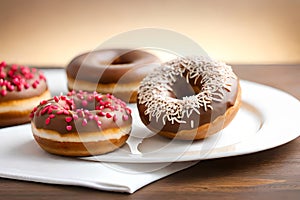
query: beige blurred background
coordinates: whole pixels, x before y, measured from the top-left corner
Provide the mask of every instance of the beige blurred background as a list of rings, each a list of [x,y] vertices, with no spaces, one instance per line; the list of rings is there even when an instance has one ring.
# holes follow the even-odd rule
[[[291,64],[300,63],[300,0],[215,0],[211,1],[191,0],[127,0],[31,0],[0,0],[0,60],[17,63],[45,66],[65,66],[75,55],[95,48],[104,41],[117,34],[134,29],[146,27],[166,28],[187,35],[199,44],[213,57],[230,63],[277,64]]]

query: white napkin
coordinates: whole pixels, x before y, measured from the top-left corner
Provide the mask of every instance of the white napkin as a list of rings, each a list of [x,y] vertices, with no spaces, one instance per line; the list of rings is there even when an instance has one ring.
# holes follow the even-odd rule
[[[0,139],[1,143],[0,150],[0,177],[54,184],[71,185],[83,186],[101,190],[132,193],[144,186],[152,182],[176,172],[190,167],[198,162],[165,163],[149,164],[136,164],[114,163],[87,161],[71,158],[57,156],[46,153],[36,144],[31,133],[30,124],[0,129]]]

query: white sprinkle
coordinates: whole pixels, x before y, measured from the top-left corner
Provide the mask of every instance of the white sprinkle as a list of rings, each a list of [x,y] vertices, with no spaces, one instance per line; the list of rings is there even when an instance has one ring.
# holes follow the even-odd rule
[[[191,128],[194,128],[194,120],[192,120],[190,121],[191,125]]]
[[[173,124],[174,122],[183,123],[187,122],[181,119],[189,118],[194,111],[199,115],[201,106],[205,112],[209,109],[213,110],[211,104],[213,100],[218,102],[223,101],[226,90],[231,91],[232,79],[237,79],[230,66],[229,66],[224,63],[215,61],[205,57],[188,57],[186,58],[181,58],[173,60],[164,64],[146,77],[144,79],[141,83],[138,93],[139,93],[138,98],[140,103],[146,106],[145,114],[149,115],[150,121],[153,116],[158,122],[160,117],[165,126],[167,120]],[[178,76],[185,77],[187,81],[194,78],[196,83],[199,78],[201,78],[201,92],[195,95],[185,97],[181,100],[166,96],[165,93],[171,91],[174,84]],[[191,127],[194,127],[194,121],[191,119]]]

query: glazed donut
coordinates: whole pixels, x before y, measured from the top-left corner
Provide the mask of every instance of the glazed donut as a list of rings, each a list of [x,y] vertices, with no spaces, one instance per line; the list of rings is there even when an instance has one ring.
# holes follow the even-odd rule
[[[11,65],[7,65],[5,62],[1,62],[0,65],[0,127],[20,124],[30,122],[30,118],[29,116],[31,111],[37,103],[46,98],[46,99],[50,98],[50,93],[48,89],[45,76],[39,71],[34,68],[31,68],[15,64]]]
[[[119,49],[106,49],[104,50],[100,50],[83,54],[76,57],[69,63],[66,69],[69,90],[76,90],[95,91],[102,93],[110,93],[126,102],[136,102],[136,95],[139,84],[144,77],[154,68],[158,65],[159,59],[155,56],[147,52],[139,50]]]
[[[137,104],[141,120],[152,131],[166,137],[184,140],[197,140],[205,138],[221,130],[231,122],[239,109],[241,100],[241,92],[238,78],[233,72],[231,67],[223,63],[199,56],[195,57],[179,58],[166,63],[144,78],[138,90],[138,100]]]
[[[32,121],[31,125],[34,138],[41,148],[50,153],[59,155],[70,156],[85,156],[101,154],[113,151],[123,145],[126,141],[131,131],[131,126],[132,122],[131,111],[124,102],[109,94],[103,95],[96,92],[70,91],[67,95],[55,96],[51,99],[41,101],[39,105],[35,107],[31,114]]]

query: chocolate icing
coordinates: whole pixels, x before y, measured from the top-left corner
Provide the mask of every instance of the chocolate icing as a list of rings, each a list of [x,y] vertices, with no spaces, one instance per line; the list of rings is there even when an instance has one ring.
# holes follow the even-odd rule
[[[131,114],[131,110],[127,108],[125,103],[111,95],[102,95],[97,93],[77,92],[72,91],[65,96],[55,96],[54,98],[41,102],[34,110],[31,115],[32,121],[35,125],[37,129],[41,129],[52,130],[64,135],[76,133],[81,134],[92,132],[98,132],[113,128],[119,128],[131,125],[132,121]]]
[[[0,95],[0,102],[7,102],[13,100],[25,99],[37,96],[39,96],[44,93],[47,89],[47,85],[46,80],[43,74],[39,71],[34,68],[29,68],[24,66],[16,65],[6,65],[3,61],[0,65],[0,91],[2,92]],[[9,90],[8,84],[11,88]]]
[[[99,50],[91,52],[85,53],[74,58],[68,65],[66,69],[67,76],[75,80],[83,80],[94,83],[108,84],[111,83],[134,83],[139,82],[154,68],[158,66],[159,60],[156,56],[141,50],[119,49],[106,49],[104,50]],[[122,78],[126,73],[126,78]]]
[[[179,60],[169,62],[171,63],[164,64],[162,68],[158,68],[156,72],[147,76],[143,81],[138,92],[138,96],[137,105],[142,122],[152,131],[164,131],[176,133],[182,130],[191,130],[214,120],[219,116],[224,115],[228,108],[234,105],[237,98],[237,94],[239,89],[239,80],[233,73],[230,67],[226,65],[228,72],[221,72],[223,69],[219,63],[201,58],[197,61],[198,58],[194,60],[187,57],[185,61]],[[202,73],[197,74],[192,78],[190,68],[199,70],[202,65],[213,71],[211,77],[205,79],[216,79],[215,74],[217,73],[220,79],[223,84],[219,84],[217,91],[208,93],[215,94],[222,94],[221,97],[212,95],[210,101],[206,101],[207,105],[203,105],[197,108],[197,112],[191,109],[190,114],[183,115],[182,118],[178,118],[178,121],[165,120],[162,119],[165,112],[158,117],[152,116],[151,121],[150,119],[151,111],[149,114],[149,101],[154,97],[144,96],[145,95],[160,95],[156,98],[162,98],[161,101],[165,101],[163,97],[171,97],[172,101],[176,98],[179,102],[184,98],[194,96],[203,91],[204,84],[203,75]],[[157,76],[165,70],[164,65],[168,67],[166,71],[170,71],[169,65],[174,65],[176,69],[183,72],[176,75],[170,75],[169,79],[174,79],[174,81],[168,81],[164,79],[157,78]],[[143,90],[147,92],[147,94],[142,94]],[[166,109],[165,107],[163,108],[156,108],[159,109]],[[191,65],[195,65],[196,66],[188,67]],[[158,101],[157,106],[161,103]],[[215,64],[217,68],[213,68]],[[173,73],[172,70],[168,73]],[[157,113],[155,110],[153,113]]]
[[[220,102],[212,102],[213,110],[209,109],[205,112],[202,106],[199,110],[201,115],[193,112],[189,118],[185,117],[181,120],[188,121],[194,120],[194,127],[191,127],[190,123],[176,123],[172,124],[170,121],[166,121],[165,125],[162,120],[155,121],[157,120],[153,119],[150,123],[149,116],[145,115],[145,112],[147,108],[144,104],[139,104],[139,100],[137,103],[140,117],[143,123],[150,129],[154,131],[166,131],[176,133],[182,130],[190,130],[210,122],[214,120],[219,116],[223,115],[227,109],[234,105],[237,95],[239,85],[238,80],[233,82],[232,88],[231,92],[226,91],[225,98]],[[172,90],[165,94],[171,97],[180,99],[182,94],[178,94],[178,97]],[[187,87],[186,85],[181,85],[175,89],[181,91],[186,91],[191,90],[191,87]],[[194,94],[189,93],[193,96]],[[188,92],[183,92],[186,94]]]

